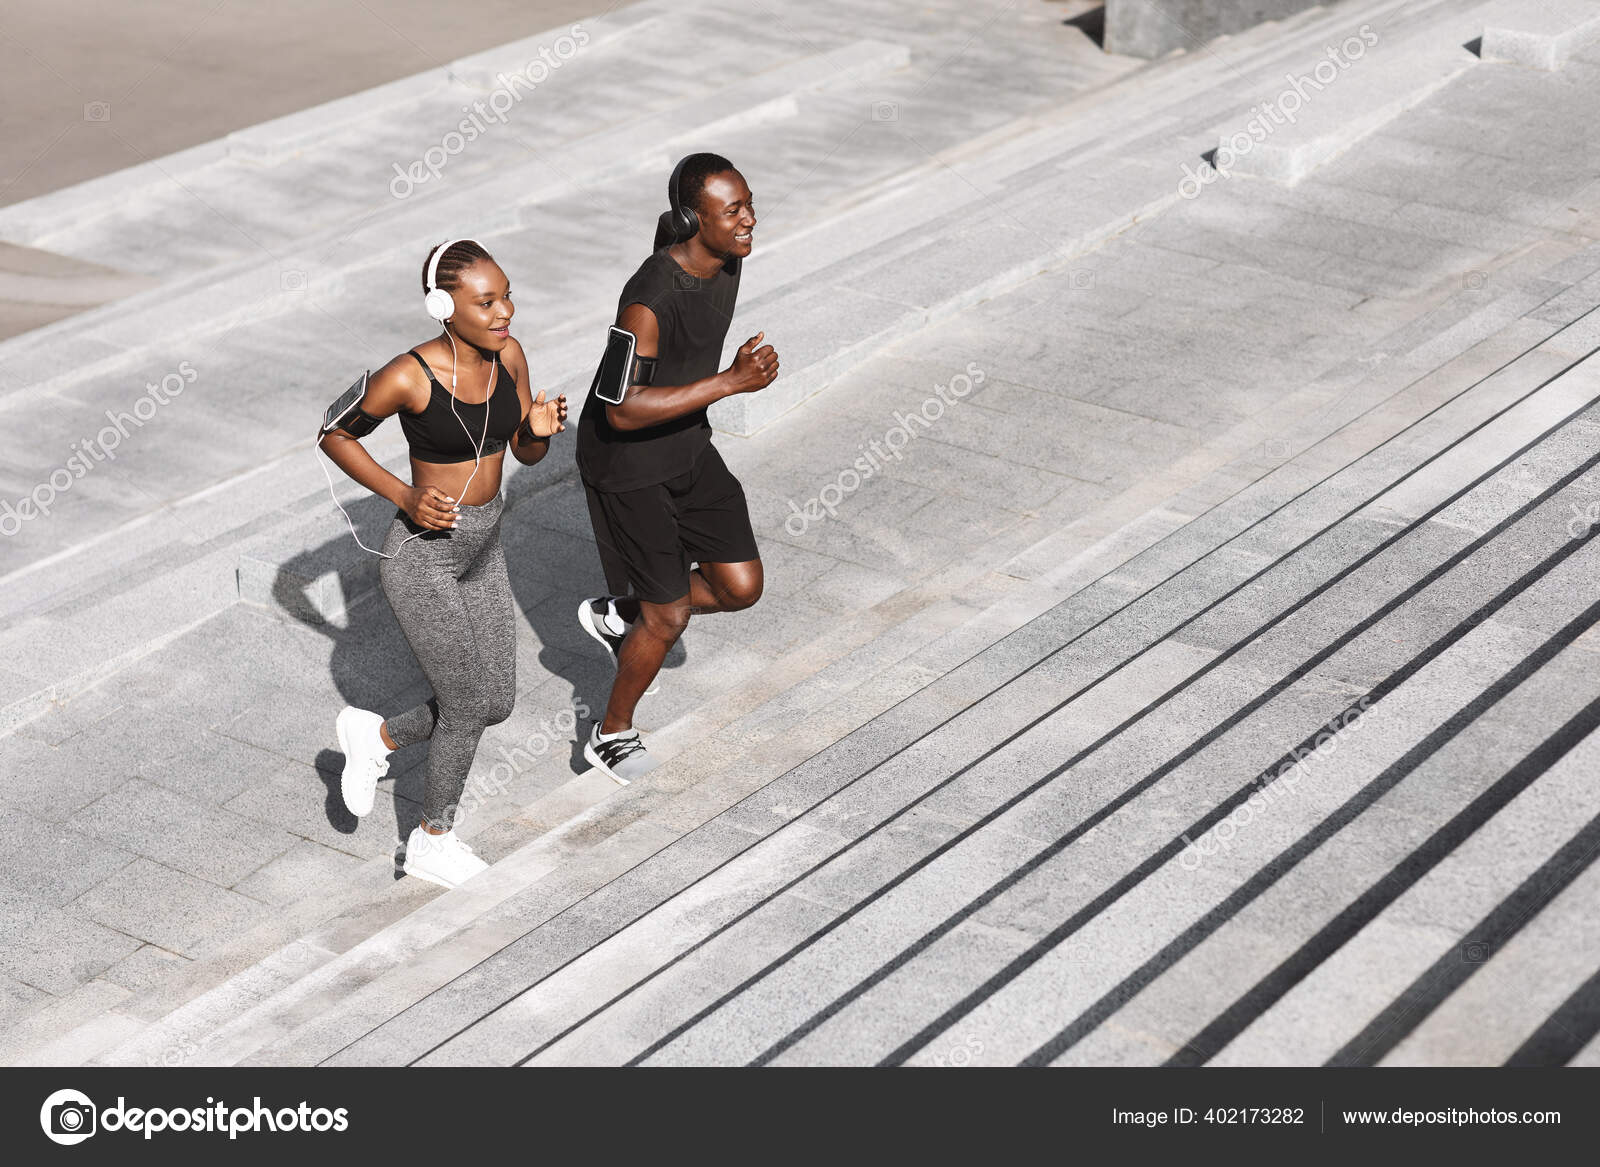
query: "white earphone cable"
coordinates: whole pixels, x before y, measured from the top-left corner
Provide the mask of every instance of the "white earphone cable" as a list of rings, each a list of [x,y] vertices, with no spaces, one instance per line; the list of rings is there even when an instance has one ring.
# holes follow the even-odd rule
[[[490,402],[498,383],[499,362],[497,354],[491,361],[491,373],[483,405],[485,412],[483,430],[474,447],[474,468],[460,492],[460,497],[465,498],[480,467],[489,424]],[[392,554],[371,548],[361,541],[348,512],[338,498],[332,478],[323,459],[317,461],[322,468],[332,499],[345,518],[354,539],[362,549],[386,559],[395,558],[408,542],[428,533],[426,529],[408,536]],[[469,440],[473,441],[470,430],[458,412],[455,392],[458,384],[457,353],[453,335],[446,316],[441,320],[450,341],[452,356],[451,410]],[[428,275],[429,294],[438,289],[434,282],[438,263],[444,252],[457,241],[450,241],[437,248],[431,260]],[[320,450],[323,434],[320,430],[312,451],[314,455]]]
[[[481,465],[482,448],[485,443],[490,412],[489,401],[497,384],[498,358],[492,362],[491,373],[484,404],[485,414],[483,431],[475,446],[474,469],[460,492],[460,497],[465,498],[469,491],[471,483]],[[451,404],[452,413],[465,432],[468,440],[472,440],[470,430],[461,418],[457,409],[457,400],[455,392],[457,385],[457,357],[453,334],[446,323],[446,332],[450,339],[452,354],[452,371]]]
[[[332,459],[317,458],[318,462],[322,469],[334,502],[345,518],[352,535],[359,546],[370,553],[386,559],[396,558],[405,545],[413,539],[421,537],[427,531],[421,531],[409,536],[403,540],[395,553],[391,554],[369,547],[361,541],[348,512],[338,498],[333,481],[325,463]],[[313,456],[317,454],[320,449],[321,434],[313,447]]]

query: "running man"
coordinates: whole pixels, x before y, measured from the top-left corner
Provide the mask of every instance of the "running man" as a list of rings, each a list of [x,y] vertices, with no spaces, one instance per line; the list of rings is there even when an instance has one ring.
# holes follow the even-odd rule
[[[756,218],[751,193],[742,175],[722,156],[699,152],[680,161],[668,183],[671,208],[660,218],[653,251],[627,282],[619,300],[617,325],[636,335],[638,357],[655,358],[654,375],[631,385],[621,404],[611,405],[589,396],[580,416],[576,454],[607,585],[612,594],[582,601],[579,624],[613,655],[618,669],[602,720],[595,723],[584,750],[588,762],[624,785],[655,767],[632,723],[638,699],[650,691],[665,658],[693,615],[747,609],[760,598],[763,574],[743,489],[712,443],[706,407],[725,397],[766,388],[778,374],[779,358],[760,332],[740,347],[730,367],[719,372],[722,348],[734,309],[743,257],[750,255]]]

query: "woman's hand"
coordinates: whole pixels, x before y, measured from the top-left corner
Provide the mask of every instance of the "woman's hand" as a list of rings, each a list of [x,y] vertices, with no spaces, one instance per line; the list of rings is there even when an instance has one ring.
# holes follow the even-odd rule
[[[452,529],[458,524],[458,509],[456,500],[433,486],[415,486],[407,489],[402,498],[401,507],[414,523],[426,529]]]
[[[539,391],[521,426],[527,439],[544,439],[564,430],[567,413],[567,398],[560,394],[556,399],[547,402],[544,391]]]

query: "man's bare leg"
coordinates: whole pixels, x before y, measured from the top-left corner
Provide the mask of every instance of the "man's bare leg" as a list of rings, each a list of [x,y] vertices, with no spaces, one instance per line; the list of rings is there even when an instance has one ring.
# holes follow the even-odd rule
[[[638,700],[658,673],[670,649],[677,642],[692,615],[741,610],[750,607],[759,599],[764,581],[760,559],[736,563],[706,563],[690,573],[690,593],[662,605],[635,600],[625,607],[625,598],[617,598],[618,612],[627,620],[630,607],[637,607],[637,615],[618,653],[618,670],[599,732],[609,735],[630,729]]]

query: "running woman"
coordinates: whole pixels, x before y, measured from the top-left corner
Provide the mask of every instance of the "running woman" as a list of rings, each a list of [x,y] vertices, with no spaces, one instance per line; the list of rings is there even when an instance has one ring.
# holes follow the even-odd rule
[[[619,300],[617,324],[637,336],[636,355],[655,359],[653,376],[631,385],[620,405],[603,403],[591,394],[580,415],[576,453],[609,595],[587,599],[579,606],[578,621],[613,657],[618,667],[603,719],[595,723],[583,750],[589,763],[624,785],[655,767],[633,724],[636,703],[651,688],[667,654],[695,614],[744,610],[759,600],[764,578],[743,490],[712,443],[706,407],[727,396],[761,390],[778,375],[778,357],[760,332],[739,348],[731,366],[719,372],[722,347],[734,309],[743,258],[751,253],[756,216],[747,182],[725,157],[700,152],[681,160],[668,183],[671,208],[660,219],[653,251],[627,282]]]
[[[336,718],[336,732],[346,760],[342,778],[343,801],[357,817],[371,811],[377,779],[387,774],[389,752],[422,740],[430,740],[422,820],[407,839],[405,873],[450,888],[487,867],[454,832],[454,818],[481,735],[511,714],[515,691],[515,611],[500,536],[504,450],[529,466],[547,455],[550,436],[565,429],[566,399],[532,395],[525,352],[508,331],[514,311],[507,275],[476,241],[458,239],[434,248],[423,265],[423,287],[430,314],[444,326],[441,334],[398,356],[371,377],[355,422],[324,437],[321,448],[351,478],[398,507],[382,550],[381,586],[434,695],[426,702],[390,718],[348,706]],[[375,461],[349,429],[366,433],[379,420],[397,413],[409,444],[412,483],[406,483]]]

